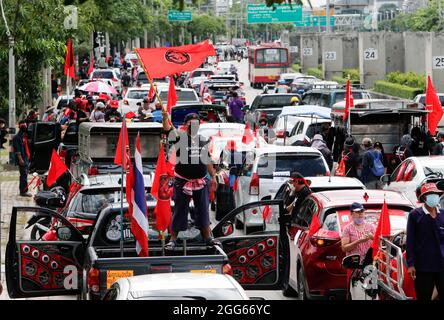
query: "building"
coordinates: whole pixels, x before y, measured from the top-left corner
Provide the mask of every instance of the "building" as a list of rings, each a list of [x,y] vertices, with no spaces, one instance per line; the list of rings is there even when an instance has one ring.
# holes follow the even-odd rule
[[[222,16],[226,15],[229,11],[230,7],[230,1],[228,0],[213,0],[214,2],[215,12],[216,16]]]

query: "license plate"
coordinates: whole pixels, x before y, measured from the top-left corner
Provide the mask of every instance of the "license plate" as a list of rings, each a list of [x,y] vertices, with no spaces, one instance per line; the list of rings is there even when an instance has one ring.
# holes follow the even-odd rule
[[[194,273],[217,273],[216,269],[206,269],[202,270],[192,270],[189,272]]]
[[[108,270],[107,273],[107,289],[109,289],[114,282],[122,278],[130,277],[134,275],[134,271],[132,270]]]

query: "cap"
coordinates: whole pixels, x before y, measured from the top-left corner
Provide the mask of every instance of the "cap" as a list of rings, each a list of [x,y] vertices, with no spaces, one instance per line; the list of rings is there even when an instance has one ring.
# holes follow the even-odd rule
[[[353,212],[361,212],[365,210],[363,205],[357,202],[353,202],[350,207],[350,211]]]
[[[297,171],[292,171],[290,175],[290,178],[295,181],[300,181],[304,183],[306,187],[309,187],[311,184],[311,180],[305,179],[303,175]],[[301,184],[300,182],[299,184]]]
[[[101,93],[100,92],[98,99],[96,100],[100,100],[107,101],[111,100],[111,99],[108,95]]]
[[[348,147],[353,147],[355,143],[355,141],[353,137],[347,137],[345,141],[345,146]]]
[[[105,108],[105,104],[104,103],[99,101],[98,103],[97,101],[96,108],[102,109],[100,108]]]
[[[295,96],[293,97],[292,97],[290,102],[292,103],[297,102],[299,102],[299,98]]]
[[[117,109],[119,105],[118,101],[116,100],[111,100],[110,103],[111,108]]]
[[[184,123],[186,123],[191,120],[200,120],[200,118],[198,114],[194,113],[190,113],[186,115],[184,119]]]
[[[135,113],[133,112],[128,112],[126,115],[126,119],[131,119],[136,117]]]
[[[444,191],[439,190],[436,185],[435,183],[424,183],[420,188],[419,196],[418,199],[421,199],[421,197],[427,194],[433,193],[434,194],[442,194],[443,192]]]

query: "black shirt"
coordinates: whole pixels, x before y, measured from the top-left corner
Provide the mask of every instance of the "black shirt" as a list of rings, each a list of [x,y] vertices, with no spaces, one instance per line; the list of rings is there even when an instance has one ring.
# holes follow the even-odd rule
[[[300,191],[295,193],[295,198],[297,198],[297,199],[293,208],[292,212],[292,216],[293,218],[296,217],[296,216],[299,211],[300,207],[302,203],[312,192],[307,186],[304,186]]]
[[[120,113],[115,109],[111,109],[105,113],[105,121],[108,122],[114,119],[115,122],[120,122],[122,121],[122,117]]]
[[[176,150],[176,159],[175,172],[179,175],[187,179],[195,179],[204,178],[208,173],[207,166],[210,162],[210,158],[208,146],[209,141],[202,136],[197,135],[193,138],[183,131],[178,131],[178,137],[172,141]]]

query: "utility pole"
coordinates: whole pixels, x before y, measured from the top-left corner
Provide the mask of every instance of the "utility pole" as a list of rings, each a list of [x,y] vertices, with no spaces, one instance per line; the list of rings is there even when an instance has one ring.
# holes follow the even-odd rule
[[[330,32],[330,0],[326,0],[326,33],[329,34]]]

